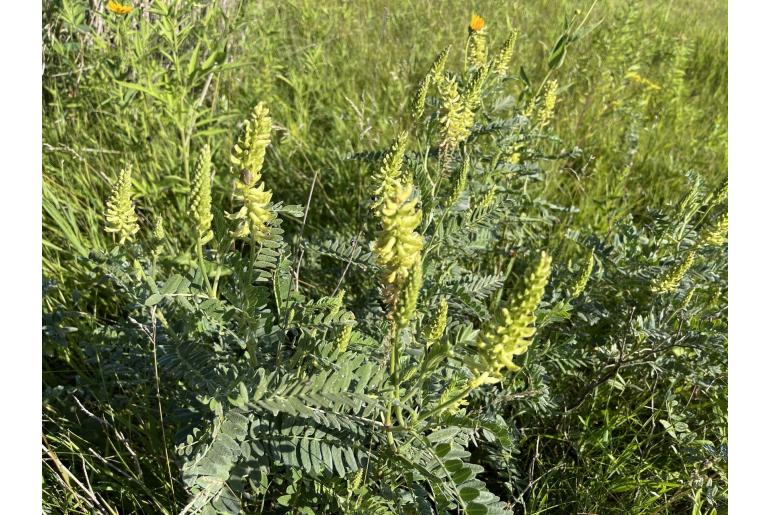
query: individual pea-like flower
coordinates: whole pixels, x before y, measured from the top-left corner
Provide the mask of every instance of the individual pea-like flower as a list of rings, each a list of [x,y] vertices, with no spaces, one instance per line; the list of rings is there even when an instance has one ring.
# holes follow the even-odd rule
[[[199,245],[204,245],[213,238],[212,224],[213,216],[211,210],[211,156],[210,147],[205,145],[198,160],[193,179],[193,183],[191,205],[190,209],[196,232]]]
[[[543,297],[551,271],[551,258],[543,251],[539,260],[523,277],[513,298],[506,307],[502,308],[495,318],[482,329],[476,344],[478,352],[477,359],[470,362],[473,375],[471,386],[476,387],[484,384],[498,382],[502,377],[501,370],[506,369],[515,371],[520,368],[513,361],[513,357],[523,354],[527,351],[535,331],[534,325],[535,319],[534,312]]]
[[[132,171],[130,165],[122,170],[116,182],[113,186],[110,196],[107,202],[107,207],[105,215],[106,223],[105,231],[114,234],[118,237],[119,244],[132,240],[134,235],[139,231],[138,220],[132,200],[132,190],[131,179]]]

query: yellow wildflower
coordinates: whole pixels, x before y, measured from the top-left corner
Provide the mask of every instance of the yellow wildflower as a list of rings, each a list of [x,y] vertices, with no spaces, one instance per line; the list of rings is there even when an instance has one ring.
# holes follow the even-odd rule
[[[232,237],[246,239],[252,234],[256,243],[261,243],[269,235],[269,225],[277,216],[269,206],[272,195],[271,190],[266,190],[263,182],[257,187],[250,188],[238,181],[235,186],[234,198],[243,204],[238,213],[227,215],[230,220],[241,220]]]
[[[469,30],[472,32],[477,32],[483,29],[485,25],[485,20],[480,16],[476,14],[473,14],[469,26]]]
[[[625,77],[630,80],[645,87],[650,90],[662,90],[661,86],[653,82],[648,79],[641,76],[638,72],[632,70],[627,73]]]
[[[462,165],[454,180],[451,192],[447,200],[446,206],[452,206],[459,198],[466,186],[468,174],[470,166],[469,156],[466,155]]]
[[[398,136],[386,155],[379,170],[374,176],[374,182],[376,186],[372,192],[373,199],[371,208],[375,210],[379,208],[387,195],[401,179],[403,175],[403,163],[406,150],[407,134],[404,130]]]
[[[462,142],[470,135],[473,122],[473,112],[465,107],[467,104],[460,95],[456,82],[452,78],[439,82],[438,89],[442,100],[441,133],[441,141],[440,145],[444,153],[451,153]]]
[[[702,232],[699,238],[699,245],[709,245],[718,246],[723,244],[727,240],[728,222],[728,212],[725,212],[718,216],[712,225]]]
[[[404,287],[401,291],[396,302],[395,311],[395,319],[397,327],[402,328],[406,327],[416,311],[417,303],[423,282],[422,269],[422,261],[418,259],[409,271],[408,278]]]
[[[338,352],[343,353],[346,351],[352,335],[353,327],[352,325],[345,325],[340,331],[337,335],[334,340],[334,345]]]
[[[513,52],[513,48],[518,37],[518,30],[511,33],[493,60],[491,67],[496,75],[503,76],[507,73],[508,64],[511,59]]]
[[[126,5],[113,1],[115,0],[109,0],[106,7],[111,12],[115,14],[122,15],[126,15],[131,13],[134,9],[131,5]]]

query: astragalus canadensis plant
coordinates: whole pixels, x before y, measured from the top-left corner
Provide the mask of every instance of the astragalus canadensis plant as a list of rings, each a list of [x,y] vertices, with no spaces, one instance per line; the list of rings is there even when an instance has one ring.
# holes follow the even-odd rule
[[[410,120],[387,151],[351,155],[368,178],[370,201],[362,213],[363,235],[345,227],[328,238],[303,234],[308,207],[283,204],[269,186],[274,123],[267,103],[259,102],[240,129],[227,159],[202,146],[190,183],[183,232],[165,230],[161,218],[150,228],[138,218],[132,198],[131,167],[120,173],[108,203],[103,227],[115,236],[112,250],[92,253],[87,261],[92,277],[112,303],[113,311],[102,314],[93,331],[101,336],[99,351],[76,352],[85,364],[109,356],[108,390],[121,391],[132,384],[151,393],[149,414],[163,431],[158,443],[171,495],[182,513],[512,513],[537,482],[514,462],[535,437],[516,428],[528,418],[533,428],[549,417],[560,419],[568,433],[574,421],[562,410],[577,414],[595,388],[619,379],[621,370],[634,366],[660,367],[656,360],[710,360],[720,342],[720,309],[684,315],[693,296],[718,295],[724,266],[716,249],[725,242],[727,214],[721,193],[705,196],[699,186],[673,213],[651,213],[649,220],[621,220],[609,235],[581,234],[563,222],[571,210],[546,201],[539,195],[547,176],[542,164],[576,156],[549,129],[558,101],[558,82],[550,79],[537,88],[527,84],[515,98],[510,86],[521,79],[508,71],[518,33],[493,46],[483,18],[472,17],[465,51],[448,48],[440,53],[415,90]],[[670,435],[696,447],[679,417],[677,393],[672,383]],[[460,73],[447,68],[454,51],[464,58]],[[699,467],[700,487],[721,473]],[[71,359],[67,335],[59,335],[61,359]],[[195,256],[166,255],[169,248],[194,248]],[[300,229],[283,230],[287,220]]]

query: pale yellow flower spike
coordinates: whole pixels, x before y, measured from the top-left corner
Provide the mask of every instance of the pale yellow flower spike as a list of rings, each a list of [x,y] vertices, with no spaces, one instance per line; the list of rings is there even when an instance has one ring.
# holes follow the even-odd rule
[[[513,55],[513,49],[518,37],[518,30],[514,30],[509,36],[492,62],[491,68],[497,76],[504,76],[507,72],[509,63]]]
[[[545,127],[553,117],[555,107],[557,98],[557,90],[558,84],[555,79],[550,81],[546,84],[546,88],[544,96],[543,105],[539,114],[539,123],[541,127]]]
[[[157,243],[161,243],[165,239],[166,235],[163,222],[163,217],[158,215],[155,226],[153,230],[152,235],[153,240]]]
[[[376,185],[372,193],[373,197],[371,208],[376,209],[380,207],[386,195],[393,189],[394,185],[402,179],[403,175],[403,162],[406,150],[407,132],[401,132],[392,146],[386,155],[379,170],[374,176],[373,180]]]
[[[572,289],[571,294],[573,298],[577,298],[584,291],[590,277],[594,264],[594,255],[591,251],[586,259],[586,262],[580,276],[576,282]]]
[[[486,65],[488,53],[486,30],[484,30],[485,24],[484,19],[477,15],[473,15],[469,26],[468,57],[471,66],[478,69]]]
[[[258,187],[248,188],[238,180],[234,197],[237,202],[244,204],[235,215],[228,215],[228,219],[241,220],[238,226],[232,233],[233,237],[245,239],[253,235],[255,242],[260,243],[269,235],[269,225],[277,216],[269,206],[272,195],[271,190],[266,190],[263,182]]]
[[[237,227],[232,233],[233,237],[246,239],[252,236],[257,243],[261,243],[269,234],[269,225],[276,218],[276,214],[269,206],[272,195],[271,191],[265,189],[264,183],[257,184],[261,178],[261,173],[267,147],[270,143],[270,134],[272,122],[268,109],[261,101],[254,109],[250,118],[246,123],[242,135],[234,146],[231,156],[231,161],[239,173],[234,186],[234,199],[243,206],[237,213],[227,215],[228,219],[240,221]]]
[[[387,290],[386,299],[389,303],[393,303],[397,294],[405,284],[409,276],[410,271],[421,258],[421,253],[423,246],[423,239],[415,230],[421,221],[422,213],[418,206],[418,198],[412,198],[413,188],[411,182],[404,183],[398,182],[384,198],[378,213],[382,227],[377,239],[374,243],[374,249],[378,262],[384,269],[383,281]]]
[[[425,104],[430,86],[435,83],[437,84],[442,78],[445,65],[448,55],[449,47],[446,47],[437,57],[432,64],[430,69],[426,76],[421,81],[418,87],[417,93],[412,103],[412,115],[415,119],[421,117],[424,111]]]
[[[345,325],[340,331],[334,340],[334,345],[338,352],[342,353],[346,352],[349,343],[352,335],[353,327],[352,325]]]
[[[109,11],[115,14],[122,15],[126,15],[131,13],[134,9],[131,5],[126,5],[113,1],[115,0],[109,0],[106,7]]]
[[[716,218],[713,224],[702,232],[699,239],[699,244],[704,245],[709,245],[718,246],[723,244],[727,240],[728,222],[728,212],[724,212]]]
[[[152,245],[151,252],[154,256],[159,256],[162,250],[163,243],[166,237],[163,221],[163,217],[159,215],[156,220],[156,222],[151,235],[151,241]]]
[[[107,203],[107,209],[105,215],[106,223],[105,232],[116,234],[121,245],[128,240],[132,240],[134,235],[139,231],[138,221],[132,200],[131,167],[129,166],[122,170],[113,188]]]
[[[464,159],[463,163],[454,180],[451,192],[447,200],[446,206],[449,207],[455,204],[466,187],[468,174],[470,166],[469,156],[466,155]]]
[[[268,108],[261,101],[253,110],[250,117],[246,122],[241,135],[234,147],[231,156],[231,162],[236,168],[236,172],[240,174],[239,178],[243,184],[250,188],[255,186],[261,177],[261,172],[265,157],[267,147],[270,143],[270,135],[272,122]]]
[[[419,258],[409,271],[409,275],[405,285],[401,291],[395,307],[395,320],[397,327],[402,328],[406,327],[414,315],[416,310],[420,292],[423,282],[422,267],[422,263]]]
[[[460,95],[456,82],[452,79],[442,80],[438,85],[440,95],[442,100],[441,135],[442,136],[441,147],[444,152],[452,152],[463,141],[470,135],[470,131],[473,122],[472,113],[466,109],[466,105]]]
[[[440,340],[445,330],[447,322],[448,306],[447,299],[442,297],[439,302],[439,308],[435,315],[428,325],[425,337],[428,346]]]
[[[645,87],[646,89],[656,91],[662,89],[661,86],[640,75],[639,73],[634,70],[632,70],[627,73],[625,77],[633,82]]]
[[[209,146],[207,144],[202,151],[197,164],[193,180],[192,199],[190,208],[197,235],[199,245],[204,245],[213,238],[213,232],[211,226],[213,218],[211,210],[211,154]]]
[[[677,288],[687,272],[693,264],[695,259],[695,253],[691,250],[680,263],[672,267],[664,273],[653,283],[652,290],[657,293],[669,293]]]
[[[497,382],[502,378],[501,370],[505,368],[514,371],[520,369],[513,361],[513,357],[523,354],[527,351],[535,331],[534,325],[535,319],[534,311],[540,303],[551,273],[551,257],[542,251],[539,261],[529,270],[520,283],[519,289],[507,307],[503,308],[493,321],[487,324],[482,330],[476,345],[478,349],[478,360],[470,365],[475,376],[471,383],[472,388],[484,384]]]

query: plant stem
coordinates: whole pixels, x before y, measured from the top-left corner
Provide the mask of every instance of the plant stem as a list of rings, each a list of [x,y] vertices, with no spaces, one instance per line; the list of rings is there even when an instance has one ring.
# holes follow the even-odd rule
[[[215,297],[215,292],[213,289],[209,280],[205,265],[205,261],[203,255],[202,246],[199,242],[196,246],[198,261],[201,273],[203,274],[205,284],[209,292],[210,296]]]
[[[454,397],[442,403],[436,407],[426,413],[422,414],[418,416],[417,421],[418,422],[425,420],[442,411],[453,404],[467,396],[473,389],[472,387],[466,387],[461,393]]]

